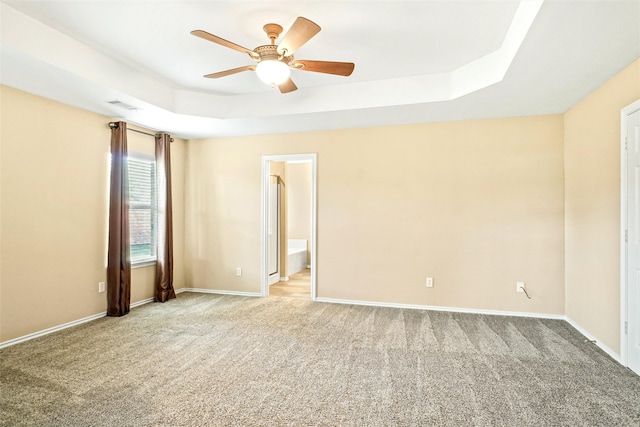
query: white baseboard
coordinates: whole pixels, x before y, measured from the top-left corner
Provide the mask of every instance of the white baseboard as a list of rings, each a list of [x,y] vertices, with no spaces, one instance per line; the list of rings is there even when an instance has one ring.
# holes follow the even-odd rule
[[[289,280],[289,277],[287,276],[270,276],[268,280],[268,285],[270,286],[279,282],[285,282]]]
[[[592,342],[605,352],[611,357],[619,363],[622,364],[622,360],[619,354],[600,342],[594,337],[573,320],[567,316],[564,316],[564,320],[565,320],[574,328],[584,336],[588,340]]]
[[[182,289],[176,290],[176,294],[187,292],[205,293],[214,294],[232,295],[241,296],[257,297],[261,297],[262,295],[261,293],[251,292],[237,291],[223,290],[219,290],[200,288],[180,288]]]
[[[548,319],[565,320],[565,316],[561,315],[538,313],[491,310],[475,309],[438,306],[417,305],[413,304],[375,302],[371,301],[348,300],[342,299],[324,298],[318,297],[315,302],[320,302],[344,304],[383,307],[411,309],[438,311],[477,314],[497,315]]]
[[[592,342],[605,352],[617,362],[622,364],[620,355],[599,341],[574,321],[570,318],[564,315],[559,315],[539,313],[503,311],[493,310],[468,309],[451,307],[433,306],[393,303],[384,303],[368,301],[349,300],[326,298],[315,298],[317,302],[372,306],[383,307],[400,308],[426,310],[452,312],[478,314],[509,316],[533,318],[538,318],[558,320],[563,320],[567,322],[588,340]]]
[[[97,319],[101,318],[106,316],[106,311],[102,312],[60,325],[49,328],[0,343],[0,349],[59,331]],[[177,294],[184,292],[193,292],[210,293],[225,294],[247,296],[262,296],[258,293],[214,290],[193,288],[182,288],[174,291]],[[146,299],[139,301],[130,304],[130,308],[134,308],[155,301],[154,296]]]
[[[97,319],[106,316],[106,311],[80,319],[40,331],[26,335],[0,343],[0,348],[4,348],[13,345],[46,335],[71,327]]]
[[[270,275],[268,279],[268,285],[270,286],[274,284],[279,282],[281,279],[280,275],[278,274],[273,274],[275,275]]]
[[[43,336],[59,331],[78,325],[98,319],[106,316],[106,311],[99,313],[60,325],[49,328],[44,330],[29,334],[13,339],[6,341],[0,343],[0,349]],[[155,297],[152,297],[130,304],[130,308],[137,307],[154,301]]]
[[[449,307],[394,303],[388,303],[369,301],[337,299],[317,297],[316,302],[383,307],[412,309],[477,314],[524,317],[563,320],[567,322],[586,338],[600,348],[617,362],[621,363],[621,356],[596,339],[573,320],[565,315],[559,315],[539,313],[473,309]],[[0,343],[0,349],[43,336],[107,316],[106,311],[70,322],[6,341]],[[262,297],[261,293],[197,288],[182,288],[175,290],[175,294],[190,292],[255,297]],[[154,301],[156,299],[152,297],[130,304],[131,309]]]
[[[133,303],[130,304],[130,308],[132,308],[140,306],[155,301],[155,297],[152,297]]]

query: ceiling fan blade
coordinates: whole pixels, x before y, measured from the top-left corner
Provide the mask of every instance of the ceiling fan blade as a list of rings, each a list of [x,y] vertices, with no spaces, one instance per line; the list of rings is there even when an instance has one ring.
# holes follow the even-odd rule
[[[291,79],[292,78],[289,78],[283,83],[277,86],[282,94],[290,92],[297,90],[297,87]]]
[[[283,54],[286,56],[291,56],[294,52],[308,41],[321,30],[320,26],[309,20],[302,17],[298,17],[280,42],[277,49],[278,53]]]
[[[251,65],[247,66],[244,66],[215,73],[204,75],[204,77],[209,78],[218,78],[226,76],[245,71],[250,70],[251,70],[255,71],[256,67],[255,65]]]
[[[257,55],[256,53],[249,49],[231,42],[202,30],[195,30],[190,32],[193,35],[201,38],[218,44],[235,50],[244,53],[246,53],[255,58]]]
[[[350,76],[354,69],[355,65],[354,63],[342,62],[320,61],[310,60],[296,60],[291,65],[293,68],[301,70],[345,76]]]

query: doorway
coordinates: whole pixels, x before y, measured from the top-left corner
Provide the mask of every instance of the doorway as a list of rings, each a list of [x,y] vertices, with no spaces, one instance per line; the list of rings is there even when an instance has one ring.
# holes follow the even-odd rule
[[[621,140],[622,145],[621,178],[621,198],[622,202],[621,211],[622,218],[621,223],[621,311],[622,315],[621,324],[621,353],[622,363],[640,375],[640,99],[622,110]]]
[[[268,265],[268,281],[269,285],[279,282],[281,278],[281,262],[280,258],[281,254],[281,181],[279,174],[270,174],[270,178],[268,196],[267,225]]]
[[[317,229],[317,158],[316,154],[294,154],[262,156],[262,180],[261,203],[262,208],[261,247],[261,294],[266,297],[270,295],[270,285],[276,286],[274,271],[274,260],[277,252],[279,266],[278,279],[283,282],[293,279],[292,286],[298,278],[301,282],[305,280],[309,283],[309,298],[315,301],[317,293],[316,275],[317,247],[316,241]],[[273,171],[272,165],[277,167],[280,163],[291,164],[304,163],[310,165],[310,183],[308,191],[310,195],[310,234],[304,242],[299,239],[295,239],[295,244],[304,244],[307,248],[308,257],[307,263],[301,271],[296,270],[289,278],[287,249],[289,245],[286,230],[283,234],[280,228],[285,228],[282,218],[287,216],[287,203],[285,194],[287,190],[286,180],[282,181],[281,174]],[[277,214],[280,221],[278,232],[274,231],[275,222],[273,216],[275,211],[273,192],[278,193],[280,213]],[[279,250],[275,249],[274,241],[277,234],[279,241]],[[274,181],[279,181],[279,186],[274,186]]]

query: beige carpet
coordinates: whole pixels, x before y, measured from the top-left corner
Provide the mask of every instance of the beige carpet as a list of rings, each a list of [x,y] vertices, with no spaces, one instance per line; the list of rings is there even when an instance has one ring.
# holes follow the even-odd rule
[[[4,426],[465,426],[637,426],[640,422],[640,378],[619,365],[563,321],[530,319],[316,303],[296,298],[259,298],[183,293],[175,301],[142,305],[123,318],[105,318],[0,350],[0,424]]]

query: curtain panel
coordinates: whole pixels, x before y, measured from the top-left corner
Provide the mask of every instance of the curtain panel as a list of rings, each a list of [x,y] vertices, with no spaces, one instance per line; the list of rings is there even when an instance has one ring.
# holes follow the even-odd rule
[[[172,141],[169,135],[162,133],[156,136],[155,150],[156,168],[157,216],[157,254],[155,288],[155,300],[159,302],[165,302],[176,297],[173,285],[173,240],[172,217],[171,172],[170,146]]]
[[[109,224],[107,282],[107,316],[116,317],[126,315],[130,310],[131,272],[131,265],[129,253],[130,240],[129,219],[129,185],[128,174],[126,122],[119,122],[111,130],[111,166],[110,189]]]

